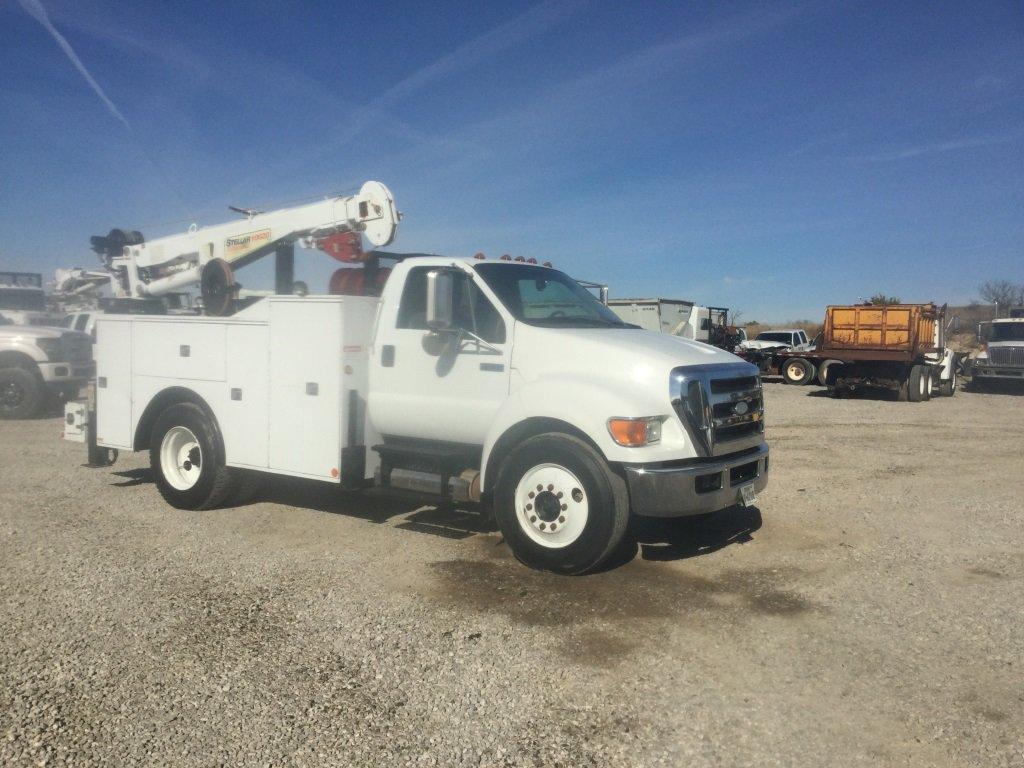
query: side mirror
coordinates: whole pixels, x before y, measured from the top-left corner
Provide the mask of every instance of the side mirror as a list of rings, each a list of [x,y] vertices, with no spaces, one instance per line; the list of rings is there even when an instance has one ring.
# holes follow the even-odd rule
[[[959,332],[961,325],[961,321],[959,315],[957,315],[952,318],[952,328],[954,332]]]
[[[427,273],[426,324],[431,331],[440,332],[453,330],[453,300],[454,280],[451,272],[443,269],[434,269]]]

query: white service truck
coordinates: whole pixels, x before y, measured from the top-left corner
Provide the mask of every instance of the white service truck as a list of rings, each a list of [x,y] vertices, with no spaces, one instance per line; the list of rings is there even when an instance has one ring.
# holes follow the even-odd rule
[[[272,295],[228,316],[105,315],[97,318],[95,409],[69,408],[66,437],[82,439],[91,428],[97,450],[149,451],[156,484],[167,503],[182,509],[205,509],[229,503],[259,472],[309,478],[355,490],[376,485],[482,507],[492,513],[514,555],[529,566],[567,574],[583,573],[600,565],[622,541],[630,515],[681,516],[715,512],[741,503],[752,504],[767,482],[769,450],[765,443],[762,392],[757,368],[722,350],[628,325],[566,274],[547,266],[519,261],[416,255],[366,278],[331,281],[360,295]],[[331,226],[361,231],[359,218]]]

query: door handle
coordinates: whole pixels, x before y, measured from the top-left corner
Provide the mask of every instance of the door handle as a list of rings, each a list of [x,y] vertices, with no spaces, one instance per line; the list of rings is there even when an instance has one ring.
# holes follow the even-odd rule
[[[382,345],[381,364],[384,367],[393,367],[395,356],[395,349],[394,345]]]

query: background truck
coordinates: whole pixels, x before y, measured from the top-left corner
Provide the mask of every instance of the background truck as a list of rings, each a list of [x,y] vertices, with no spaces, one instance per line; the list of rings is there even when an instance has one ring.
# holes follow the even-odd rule
[[[332,279],[333,296],[274,295],[220,316],[105,315],[97,318],[95,410],[69,405],[65,437],[94,442],[95,450],[148,450],[157,487],[171,506],[203,510],[230,502],[267,473],[303,477],[357,489],[378,486],[471,505],[492,513],[514,555],[530,566],[573,575],[595,568],[617,549],[631,515],[676,516],[708,513],[753,500],[767,482],[768,448],[764,441],[763,400],[756,368],[719,349],[627,325],[565,273],[526,261],[395,255],[387,268],[380,252]],[[375,241],[391,241],[398,217],[381,184],[373,192]],[[357,205],[347,215],[317,224],[320,235],[364,231]],[[196,233],[201,250],[207,237],[234,237],[212,227]],[[278,238],[308,237],[307,218],[299,215],[293,235]],[[218,269],[213,259],[197,270]]]
[[[808,351],[783,351],[776,354],[775,359],[785,384],[809,384],[817,377],[834,396],[860,388],[886,387],[896,390],[899,399],[916,402],[928,400],[934,393],[952,397],[956,387],[956,356],[945,344],[946,329],[945,306],[938,307],[934,304],[902,304],[882,306],[869,305],[831,306],[827,308],[824,328],[819,345]],[[958,328],[958,317],[950,322]]]
[[[687,339],[704,342],[731,351],[741,340],[735,329],[727,326],[728,308],[700,306],[685,300],[658,298],[611,298],[606,301],[608,307],[622,320],[648,330],[665,333]]]
[[[43,287],[41,273],[0,272],[0,316],[15,325],[32,325],[57,326],[61,324],[62,316],[48,311],[46,297]]]
[[[90,337],[86,334],[53,327],[18,325],[0,319],[0,418],[9,419],[29,418],[39,413],[45,406],[50,396],[71,399],[78,396],[79,391],[94,375]]]
[[[970,376],[972,389],[982,389],[987,382],[1012,381],[1024,384],[1024,311],[1017,317],[1005,318],[978,324],[978,338],[983,341],[983,347],[976,357],[968,359],[965,363],[965,373]]]

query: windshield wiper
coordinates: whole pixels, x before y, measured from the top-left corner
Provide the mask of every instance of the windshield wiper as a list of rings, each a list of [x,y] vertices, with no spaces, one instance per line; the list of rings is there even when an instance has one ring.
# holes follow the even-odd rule
[[[600,327],[614,327],[619,328],[630,327],[622,322],[616,322],[600,318],[588,317],[554,316],[556,317],[536,318],[532,322],[542,323],[546,323],[561,325],[588,325]]]

